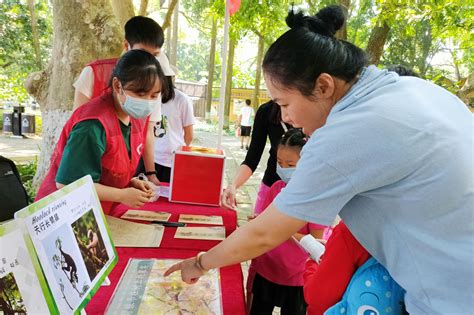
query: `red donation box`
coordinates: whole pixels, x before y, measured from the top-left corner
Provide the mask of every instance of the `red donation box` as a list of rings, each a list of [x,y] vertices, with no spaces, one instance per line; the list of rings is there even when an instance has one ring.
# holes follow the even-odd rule
[[[225,156],[222,150],[210,148],[191,146],[184,146],[175,151],[173,161],[170,188],[170,193],[169,200],[173,202],[219,206],[220,202],[220,195],[222,190],[224,169],[224,164]]]

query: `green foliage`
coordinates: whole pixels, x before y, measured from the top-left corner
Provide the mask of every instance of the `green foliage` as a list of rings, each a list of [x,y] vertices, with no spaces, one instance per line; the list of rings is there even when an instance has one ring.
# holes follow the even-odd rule
[[[35,134],[38,135],[42,135],[42,119],[41,115],[35,115]]]
[[[259,1],[254,0],[252,1],[241,1],[241,5],[239,10],[235,14],[231,16],[230,21],[231,26],[230,35],[233,38],[237,40],[251,33],[258,36],[262,36],[267,44],[272,43],[287,28],[284,20],[291,3],[297,3],[300,1],[273,0]],[[221,0],[219,1],[214,1],[214,10],[219,17],[223,18],[224,14],[225,1]]]
[[[399,2],[392,8],[391,15],[386,15],[391,27],[390,37],[387,42],[382,64],[403,64],[413,68],[421,74],[430,76],[430,72],[440,73],[431,67],[432,58],[448,46],[453,54],[453,63],[456,62],[456,55],[463,59],[465,74],[473,69],[473,60],[469,57],[470,53],[468,48],[474,46],[474,37],[469,30],[473,30],[473,9],[461,1],[442,1],[422,0],[415,5],[410,2]]]
[[[13,274],[12,271],[5,276],[0,279],[0,299],[6,303],[0,303],[0,311],[4,314],[26,314],[26,307]],[[2,309],[2,305],[5,305],[6,309]]]
[[[234,65],[232,80],[232,85],[235,87],[246,87],[251,88],[256,85],[255,84],[255,69],[247,69],[240,65]]]
[[[26,163],[27,164],[18,164],[16,165],[20,175],[21,181],[23,184],[28,194],[29,198],[29,202],[31,203],[33,202],[35,197],[36,197],[36,191],[33,186],[33,179],[37,169],[37,160],[35,159],[34,161]]]
[[[372,27],[372,21],[376,15],[373,5],[371,0],[362,0],[353,4],[352,8],[350,9],[349,16],[347,23],[348,42],[349,41],[359,47],[366,47],[370,34]]]
[[[40,70],[35,60],[32,34],[31,17],[26,2],[18,0],[5,0],[0,2],[0,99],[7,100],[14,100],[22,103],[28,99],[28,95],[23,87],[23,83],[29,73]],[[49,57],[51,48],[52,26],[52,13],[47,0],[39,0],[35,2],[35,8],[41,53],[41,58],[44,65]]]
[[[177,54],[177,66],[180,70],[179,78],[184,80],[195,81],[199,81],[203,79],[203,77],[207,77],[208,53],[210,46],[210,41],[205,38],[200,38],[199,42],[194,44],[185,43],[185,42],[179,44]]]

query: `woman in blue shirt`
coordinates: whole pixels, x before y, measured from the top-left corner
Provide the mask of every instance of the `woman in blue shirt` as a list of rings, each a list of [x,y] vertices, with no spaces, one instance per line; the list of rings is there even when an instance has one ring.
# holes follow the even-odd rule
[[[272,44],[263,61],[264,77],[272,99],[281,106],[283,120],[295,127],[301,127],[311,137],[301,153],[301,158],[289,184],[262,215],[236,231],[224,241],[209,251],[175,265],[167,273],[180,269],[185,281],[193,283],[208,269],[225,266],[250,259],[267,251],[286,240],[307,221],[328,226],[338,213],[355,237],[373,257],[387,268],[393,278],[406,290],[405,303],[409,314],[466,314],[474,309],[474,219],[474,188],[472,177],[473,122],[471,113],[457,97],[429,82],[413,77],[400,77],[395,73],[369,66],[364,51],[350,43],[335,38],[334,33],[344,25],[344,15],[340,7],[330,5],[313,16],[290,13],[286,20],[290,29]]]

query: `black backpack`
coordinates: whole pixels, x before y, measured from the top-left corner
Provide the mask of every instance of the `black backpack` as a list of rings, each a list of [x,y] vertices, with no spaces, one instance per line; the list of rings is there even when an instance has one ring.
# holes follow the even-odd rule
[[[2,156],[0,156],[0,222],[13,219],[15,212],[27,206],[28,204],[28,195],[23,185],[22,185],[19,173],[13,161]]]

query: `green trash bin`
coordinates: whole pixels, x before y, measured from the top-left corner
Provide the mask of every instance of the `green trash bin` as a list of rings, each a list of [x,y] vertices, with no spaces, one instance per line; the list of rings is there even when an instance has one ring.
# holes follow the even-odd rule
[[[3,116],[3,132],[12,132],[12,113],[5,113],[4,111]]]
[[[22,120],[21,127],[22,134],[26,133],[29,134],[34,134],[35,132],[35,115],[31,114],[22,114],[21,119]]]

